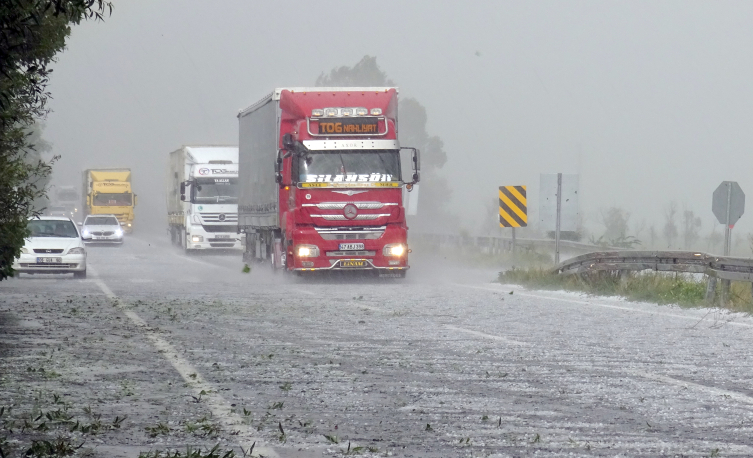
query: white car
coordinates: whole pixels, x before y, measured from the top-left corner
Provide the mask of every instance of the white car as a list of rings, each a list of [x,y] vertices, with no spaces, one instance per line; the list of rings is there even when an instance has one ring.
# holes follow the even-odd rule
[[[117,218],[113,215],[88,215],[84,221],[82,227],[82,236],[86,243],[107,243],[122,244],[124,232]]]
[[[27,226],[30,234],[21,250],[20,257],[14,261],[13,268],[17,273],[39,274],[58,274],[73,273],[74,278],[86,278],[86,251],[83,240],[75,224],[70,218],[54,216],[41,216],[37,218],[29,219]]]

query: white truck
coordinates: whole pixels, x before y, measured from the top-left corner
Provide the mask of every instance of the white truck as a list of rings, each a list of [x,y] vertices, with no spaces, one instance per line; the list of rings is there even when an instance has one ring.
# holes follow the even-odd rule
[[[213,249],[242,249],[240,237],[237,232],[238,212],[238,148],[234,146],[208,146],[184,146],[170,153],[167,180],[167,204],[169,231],[172,243],[181,247],[186,251]]]

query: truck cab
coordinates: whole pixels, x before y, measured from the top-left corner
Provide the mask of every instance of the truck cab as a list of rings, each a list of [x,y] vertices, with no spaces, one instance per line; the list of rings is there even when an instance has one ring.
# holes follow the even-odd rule
[[[240,126],[239,144],[241,189],[239,207],[239,231],[246,234],[245,259],[268,259],[274,267],[298,273],[337,270],[372,270],[385,277],[403,277],[409,268],[406,218],[402,198],[403,187],[410,189],[419,179],[419,154],[416,149],[401,147],[397,139],[397,88],[282,88],[239,114]],[[411,170],[402,171],[401,151],[410,155]]]
[[[217,249],[241,249],[240,238],[237,233],[238,209],[238,179],[237,146],[209,146],[185,146],[170,153],[167,196],[168,216],[171,238],[174,244],[181,246],[186,251]]]

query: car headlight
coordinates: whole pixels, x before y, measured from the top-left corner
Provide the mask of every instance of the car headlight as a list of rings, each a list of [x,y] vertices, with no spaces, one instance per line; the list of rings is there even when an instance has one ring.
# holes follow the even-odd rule
[[[315,245],[298,245],[295,250],[298,257],[319,257],[319,248]]]
[[[82,232],[82,235],[85,236],[90,236],[91,233],[90,232],[88,229],[84,229]]]
[[[191,239],[193,243],[194,242],[203,242],[203,236],[199,235],[193,235]]]
[[[401,244],[387,244],[383,249],[383,256],[394,256],[399,257],[404,255],[406,251],[405,245]]]
[[[70,249],[69,249],[67,254],[84,254],[86,253],[84,248],[82,247],[74,247]]]
[[[23,247],[22,246],[20,250],[21,254],[29,254],[29,250],[27,248]]]
[[[116,236],[120,237],[123,236],[123,232],[122,229],[116,229],[114,232]]]

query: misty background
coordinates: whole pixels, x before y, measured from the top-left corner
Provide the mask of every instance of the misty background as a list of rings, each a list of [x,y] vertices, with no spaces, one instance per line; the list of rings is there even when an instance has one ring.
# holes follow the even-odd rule
[[[231,2],[119,0],[105,23],[85,22],[73,28],[67,50],[60,55],[48,87],[53,97],[43,136],[61,158],[54,168],[52,183],[79,185],[82,168],[131,167],[139,204],[136,210],[136,230],[165,231],[165,171],[168,153],[185,144],[237,144],[237,112],[280,86],[313,86],[318,76],[337,67],[354,65],[366,55],[375,56],[381,70],[400,87],[400,96],[416,98],[427,110],[427,134],[441,137],[448,159],[441,172],[448,182],[448,206],[470,234],[508,234],[490,223],[499,185],[528,185],[529,208],[536,211],[539,173],[580,173],[581,214],[590,232],[602,233],[601,214],[614,205],[630,213],[630,233],[642,224],[661,230],[666,209],[673,201],[678,211],[691,210],[702,220],[701,234],[722,230],[711,213],[711,193],[724,180],[738,181],[753,203],[753,128],[753,2],[472,2],[458,3],[381,1],[376,3],[324,1]],[[733,231],[739,236],[753,230],[753,211],[751,207]]]

